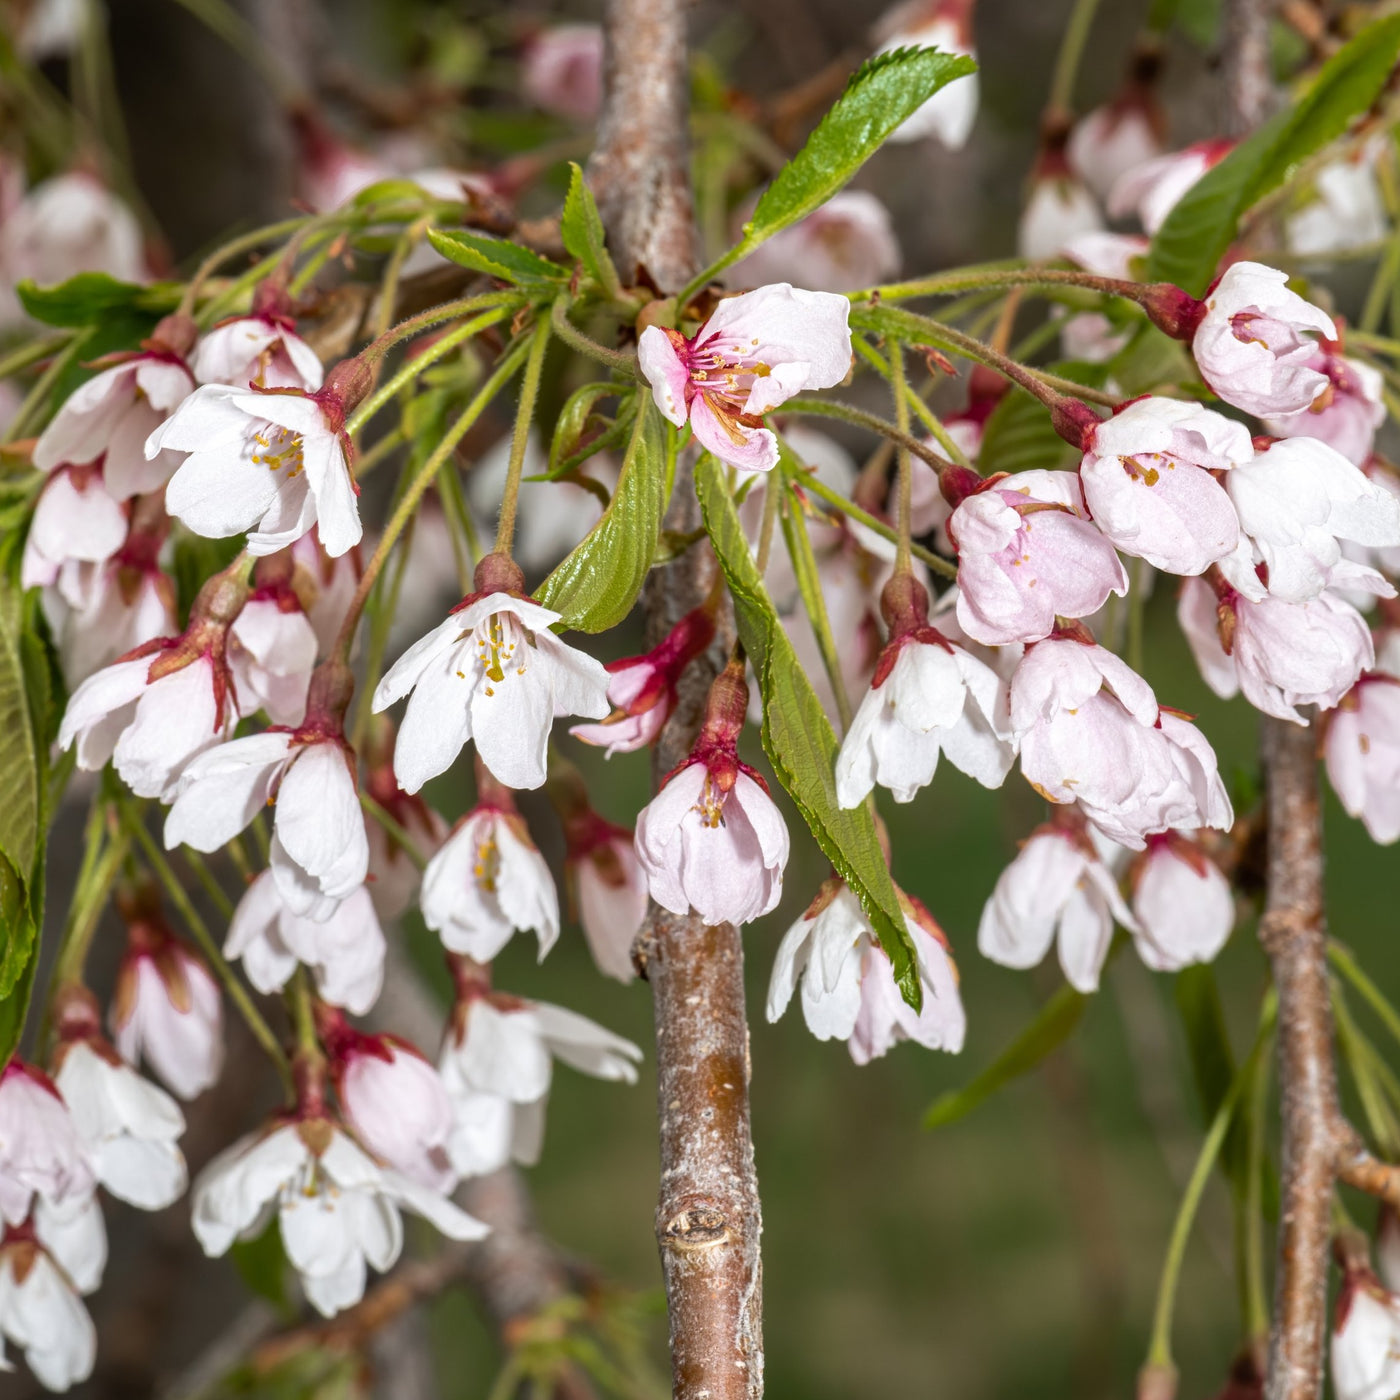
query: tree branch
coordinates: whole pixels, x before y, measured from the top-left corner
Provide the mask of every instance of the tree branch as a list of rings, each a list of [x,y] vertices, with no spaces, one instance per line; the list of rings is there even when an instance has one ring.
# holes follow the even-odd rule
[[[652,905],[634,953],[652,988],[656,1026],[661,1165],[656,1231],[668,1296],[674,1398],[687,1400],[754,1400],[762,1394],[760,1211],[749,1117],[749,1064],[741,935],[731,924],[708,928],[695,916],[677,917]],[[624,278],[643,268],[662,290],[677,290],[697,271],[698,251],[687,165],[688,85],[682,0],[610,0],[607,17],[607,97],[589,173]],[[716,564],[709,550],[695,548],[651,574],[644,596],[649,644],[654,644],[707,594]],[[682,676],[678,705],[656,747],[654,777],[658,783],[687,753],[698,727],[706,693],[728,650],[732,629],[720,626],[715,645]],[[699,511],[689,467],[679,467],[666,527],[682,535],[700,526]]]

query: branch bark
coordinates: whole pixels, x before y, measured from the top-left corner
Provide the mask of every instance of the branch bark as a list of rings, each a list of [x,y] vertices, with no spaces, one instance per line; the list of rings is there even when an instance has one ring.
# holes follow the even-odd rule
[[[667,1291],[675,1400],[755,1400],[763,1393],[760,1210],[749,1116],[749,1054],[740,931],[730,925],[707,928],[696,916],[674,916],[652,904],[633,955],[652,988],[656,1028],[661,1166],[656,1231]],[[683,0],[610,0],[607,17],[607,96],[589,174],[613,251],[625,275],[644,271],[661,290],[676,290],[697,271],[698,247],[688,175],[688,81]],[[709,550],[694,547],[673,563],[652,572],[643,600],[651,645],[707,594],[715,566]],[[711,652],[694,662],[681,681],[678,705],[656,747],[654,777],[657,784],[686,755],[698,728],[706,693],[731,644],[732,632],[722,626]],[[666,528],[685,533],[701,524],[690,470],[679,468]]]

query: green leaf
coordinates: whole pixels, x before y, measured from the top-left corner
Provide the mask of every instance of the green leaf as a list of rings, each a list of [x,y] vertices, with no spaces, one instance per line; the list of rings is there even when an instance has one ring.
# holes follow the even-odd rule
[[[0,999],[0,1066],[4,1065],[17,1048],[23,1031],[32,994],[38,959],[29,955],[15,982]],[[0,930],[9,946],[13,930],[27,916],[18,912],[11,902],[17,893],[22,898],[7,862],[0,858]],[[28,918],[29,930],[34,931],[33,919]],[[10,876],[9,882],[4,878],[7,870]],[[32,937],[29,946],[33,948]]]
[[[584,435],[590,426],[594,408],[602,400],[620,395],[619,385],[600,381],[583,384],[571,394],[558,414],[549,454],[547,476],[552,479],[560,470],[568,458],[577,452],[583,444]],[[597,419],[592,423],[596,431]]]
[[[761,197],[740,243],[707,272],[713,274],[743,257],[784,228],[813,212],[843,187],[894,131],[946,84],[976,72],[974,60],[926,48],[904,48],[872,57],[852,76],[844,92],[791,161],[783,167]]]
[[[962,1089],[947,1092],[933,1102],[923,1120],[925,1129],[945,1126],[962,1118],[1013,1080],[1032,1070],[1069,1038],[1078,1025],[1088,1001],[1085,995],[1065,984],[1054,993],[1029,1024],[993,1062]]]
[[[569,279],[568,270],[522,246],[507,240],[467,231],[428,229],[427,236],[433,248],[453,262],[496,279],[527,287],[554,286]]]
[[[538,602],[560,613],[567,627],[595,634],[618,624],[629,613],[650,569],[670,489],[666,427],[648,392],[639,396],[639,406],[618,482],[607,510],[582,542],[554,570],[535,593]]]
[[[913,948],[868,806],[843,811],[835,795],[834,768],[839,743],[766,592],[718,463],[706,454],[696,469],[696,485],[707,530],[733,598],[738,632],[757,675],[763,701],[762,742],[776,775],[799,809],[822,850],[861,903],[884,950],[891,959],[895,978],[906,1001],[918,1010],[923,996]]]
[[[1237,1069],[1228,1036],[1222,1004],[1213,968],[1207,964],[1196,964],[1179,971],[1174,983],[1174,995],[1185,1035],[1204,1125],[1212,1123],[1233,1083]],[[1247,1146],[1243,1113],[1236,1112],[1220,1156],[1220,1166],[1237,1190],[1245,1190],[1248,1167]]]
[[[235,1241],[230,1250],[231,1258],[246,1287],[254,1294],[273,1304],[281,1314],[287,1315],[294,1312],[287,1291],[287,1274],[288,1262],[275,1217],[258,1235],[250,1239]]]
[[[1353,119],[1372,105],[1390,77],[1400,53],[1400,15],[1390,15],[1363,30],[1324,65],[1307,94],[1292,110],[1273,118],[1216,165],[1178,202],[1155,237],[1149,256],[1149,278],[1174,282],[1192,295],[1203,295],[1238,228],[1240,218],[1263,197],[1292,177],[1299,164],[1344,133]]]
[[[1195,376],[1185,346],[1149,324],[1142,324],[1126,345],[1108,361],[1110,377],[1126,399],[1148,393],[1161,387],[1193,380]]]
[[[8,860],[24,882],[34,864],[38,848],[40,824],[40,765],[26,697],[26,682],[21,649],[22,605],[15,588],[7,582],[0,582],[0,854]]]
[[[570,163],[571,177],[561,216],[561,237],[567,251],[580,262],[589,275],[605,290],[611,293],[617,290],[620,284],[617,272],[605,247],[605,232],[595,200],[584,178],[581,168],[575,163]]]
[[[42,287],[27,279],[20,281],[15,290],[27,313],[45,324],[61,327],[79,327],[95,324],[119,312],[158,314],[173,310],[178,303],[180,288],[176,283],[158,283],[146,286],[119,281],[104,273],[83,272],[59,284]]]

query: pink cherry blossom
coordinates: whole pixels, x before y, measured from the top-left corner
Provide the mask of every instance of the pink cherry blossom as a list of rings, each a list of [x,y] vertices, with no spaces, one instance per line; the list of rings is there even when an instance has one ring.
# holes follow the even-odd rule
[[[1161,154],[1161,117],[1148,95],[1139,90],[1130,89],[1119,98],[1089,112],[1076,123],[1070,135],[1066,151],[1071,167],[1100,201],[1107,200],[1121,178],[1131,170],[1139,170]]]
[[[340,556],[331,556],[320,543],[319,530],[314,528],[294,541],[289,549],[294,562],[293,583],[317,638],[320,656],[329,655],[362,571],[358,546]]]
[[[599,723],[571,726],[570,733],[584,742],[606,748],[606,758],[618,752],[632,752],[654,742],[676,705],[676,685],[685,667],[709,646],[714,634],[713,612],[703,605],[682,618],[657,647],[642,656],[624,658],[608,663],[608,701],[614,709]]]
[[[1347,1267],[1336,1303],[1330,1346],[1331,1377],[1337,1400],[1383,1400],[1400,1389],[1400,1297],[1384,1288],[1369,1267]]]
[[[1079,237],[1103,229],[1103,220],[1096,201],[1087,188],[1065,167],[1058,164],[1036,178],[1018,227],[1017,244],[1019,255],[1029,261],[1044,261],[1062,256],[1065,247]]]
[[[1329,781],[1347,813],[1362,820],[1373,840],[1389,845],[1400,839],[1400,678],[1379,671],[1363,675],[1328,716],[1324,750]]]
[[[1305,411],[1329,385],[1327,375],[1313,365],[1318,343],[1306,334],[1314,331],[1329,340],[1337,340],[1337,330],[1330,317],[1287,287],[1287,274],[1255,262],[1233,263],[1207,295],[1191,347],[1202,376],[1213,391],[1231,405],[1260,416],[1283,415]]]
[[[200,385],[216,384],[239,388],[292,388],[309,394],[321,389],[324,369],[315,351],[295,333],[294,323],[287,311],[285,294],[272,289],[264,293],[262,284],[252,315],[232,318],[207,332],[198,343],[190,364]]]
[[[1307,437],[1321,440],[1359,467],[1364,467],[1371,455],[1377,431],[1387,414],[1382,399],[1382,376],[1376,368],[1362,361],[1344,356],[1330,346],[1319,344],[1306,363],[1327,377],[1330,387],[1319,395],[1310,406],[1294,414],[1267,418],[1265,426],[1276,437]]]
[[[54,585],[66,563],[100,563],[115,553],[126,539],[128,525],[127,510],[106,490],[100,461],[86,466],[61,465],[51,472],[38,498],[25,541],[21,567],[21,587]]]
[[[418,856],[425,859],[437,853],[450,832],[447,822],[419,796],[404,793],[393,774],[392,761],[395,733],[392,725],[384,716],[375,716],[365,752],[365,786],[370,795],[408,835]],[[397,919],[417,897],[422,875],[413,855],[378,820],[366,823],[369,846],[369,890],[376,911],[382,920]]]
[[[228,660],[238,696],[240,714],[249,715],[262,708],[275,725],[300,725],[305,715],[308,688],[318,649],[317,637],[293,584],[294,563],[288,553],[260,561],[254,575],[254,587],[228,633]]]
[[[737,740],[747,704],[747,689],[741,669],[731,664],[712,686],[705,724],[688,759],[672,772],[659,794],[638,814],[635,846],[653,898],[666,909],[683,915],[694,909],[707,925],[747,923],[776,907],[781,896],[783,871],[790,851],[787,829],[760,776],[737,758]]]
[[[880,284],[898,275],[902,257],[888,209],[871,193],[846,189],[836,194],[813,213],[766,241],[726,274],[727,281],[734,286],[757,286],[783,281],[813,291],[845,293]]]
[[[1149,836],[1146,849],[1134,864],[1130,876],[1132,911],[1139,927],[1133,938],[1142,961],[1155,971],[1175,971],[1190,964],[1212,961],[1227,941],[1235,922],[1234,897],[1228,880],[1199,845],[1175,832]]]
[[[958,621],[970,637],[989,646],[1048,637],[1057,616],[1076,618],[1096,613],[1111,592],[1121,596],[1128,591],[1128,577],[1110,541],[1089,521],[1079,482],[1074,473],[1036,470],[989,482],[960,501],[949,522],[949,531],[958,548]]]
[[[1194,404],[1164,398],[1150,397],[1133,401],[1093,429],[1079,472],[1085,500],[1097,526],[1118,548],[1171,573],[1194,576],[1233,551],[1239,539],[1239,525],[1233,504],[1211,472],[1229,470],[1253,456],[1249,433],[1243,425]]]
[[[490,554],[477,567],[476,588],[444,622],[413,645],[385,675],[374,694],[373,709],[378,713],[412,691],[399,731],[394,764],[400,785],[411,794],[449,767],[468,740],[475,742],[477,754],[500,782],[511,789],[533,789],[545,783],[548,741],[554,719],[568,714],[600,719],[608,713],[606,672],[599,661],[559,640],[550,629],[560,616],[523,595],[523,577],[512,561]]]
[[[71,1115],[58,1089],[40,1069],[14,1057],[0,1071],[0,1219],[14,1226],[26,1220],[36,1195],[57,1205],[80,1200],[95,1190],[95,1175]]]
[[[640,364],[661,414],[678,427],[689,422],[700,445],[728,464],[747,470],[769,471],[778,461],[777,440],[762,424],[762,416],[802,390],[833,387],[849,372],[852,352],[848,320],[850,305],[845,296],[795,289],[785,281],[723,300],[692,339],[658,325],[645,328],[638,343]]]
[[[881,54],[902,48],[932,48],[955,55],[976,57],[971,26],[972,0],[908,0],[884,14],[877,27]],[[964,147],[977,117],[980,91],[978,74],[974,72],[950,82],[921,105],[889,138],[895,144],[933,138],[952,151]]]
[[[1210,140],[1159,156],[1129,167],[1114,181],[1108,194],[1108,212],[1115,220],[1135,213],[1149,235],[1155,234],[1175,206],[1206,172],[1228,155],[1234,143],[1223,140]]]
[[[1059,822],[1034,831],[999,879],[979,921],[978,946],[984,956],[1007,967],[1026,968],[1040,964],[1058,934],[1059,961],[1069,983],[1084,994],[1097,990],[1100,972],[1111,942],[1114,922],[1135,933],[1138,925],[1122,899],[1115,880],[1081,827]]]
[[[1284,218],[1284,233],[1289,251],[1308,257],[1325,256],[1379,242],[1389,232],[1389,217],[1375,169],[1387,150],[1384,134],[1379,133],[1316,171],[1311,180],[1314,197]]]
[[[37,1380],[48,1390],[61,1392],[90,1378],[96,1359],[96,1330],[70,1275],[38,1237],[36,1226],[5,1227],[0,1233],[0,1337],[24,1350],[25,1360]]]
[[[107,489],[117,501],[163,488],[179,464],[179,454],[157,450],[147,453],[147,441],[196,387],[183,357],[193,339],[193,326],[173,315],[160,323],[141,351],[120,355],[69,395],[35,445],[32,461],[42,470],[51,471],[63,463],[89,463],[103,456],[103,479]]]
[[[528,99],[543,110],[582,123],[595,121],[600,108],[602,96],[604,44],[603,32],[599,24],[560,24],[543,30],[528,40],[523,54],[522,89]]]
[[[600,971],[625,983],[637,976],[631,955],[632,945],[646,915],[648,900],[648,884],[634,848],[634,832],[605,820],[587,805],[586,794],[582,794],[582,805],[570,807],[566,801],[559,805],[566,843],[566,873],[589,948]]]

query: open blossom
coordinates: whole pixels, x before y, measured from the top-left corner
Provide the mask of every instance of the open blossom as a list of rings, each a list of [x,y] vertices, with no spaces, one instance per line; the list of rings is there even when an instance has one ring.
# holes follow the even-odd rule
[[[607,698],[613,709],[601,722],[572,726],[569,733],[584,742],[606,748],[606,758],[617,752],[632,752],[655,741],[675,707],[679,677],[693,659],[707,649],[714,635],[714,614],[709,608],[703,605],[682,618],[657,647],[642,656],[622,658],[606,664],[608,679]]]
[[[944,937],[921,904],[901,894],[906,926],[914,948],[923,994],[923,1009],[917,1012],[905,1002],[895,981],[889,958],[875,940],[863,910],[843,880],[828,880],[804,915],[791,926],[780,945],[770,982],[766,1011],[769,1022],[779,1019],[800,984],[804,1020],[817,1039],[844,1039],[857,1065],[884,1055],[895,1043],[908,1039],[932,1049],[959,1052],[967,1027],[956,974]]]
[[[1050,802],[1076,803],[1101,832],[1117,842],[1140,850],[1147,834],[1172,828],[1228,827],[1234,820],[1211,747],[1191,722],[1159,707],[1150,686],[1116,656],[1086,638],[1056,636],[1028,647],[1010,686],[1010,724],[1019,741],[1023,776]]]
[[[413,1045],[397,1036],[364,1034],[352,1028],[338,1011],[318,1003],[315,1014],[318,1033],[330,1061],[330,1074],[348,1123],[362,1143],[379,1159],[426,1187],[445,1194],[456,1184],[457,1176],[449,1163],[445,1146],[453,1125],[452,1104],[438,1071]]]
[[[881,53],[903,48],[932,48],[955,55],[975,57],[971,21],[972,0],[911,0],[887,13],[880,22]],[[951,150],[959,149],[966,143],[976,119],[980,93],[978,76],[975,72],[954,80],[938,91],[896,129],[889,139],[900,144],[932,137]]]
[[[1331,391],[1324,390],[1309,407],[1295,414],[1267,418],[1265,426],[1276,437],[1307,437],[1320,440],[1360,467],[1364,467],[1371,455],[1377,430],[1387,415],[1382,399],[1383,380],[1379,371],[1369,364],[1344,356],[1331,347],[1319,343],[1306,363],[1327,377]]]
[[[342,901],[328,918],[321,920],[294,912],[287,904],[271,871],[263,871],[249,886],[235,910],[224,947],[226,957],[241,960],[248,979],[257,990],[269,995],[283,988],[300,962],[311,970],[319,997],[356,1015],[368,1012],[378,998],[383,982],[386,941],[368,890],[362,885]]]
[[[523,54],[522,89],[528,99],[543,110],[580,122],[596,120],[602,101],[604,41],[601,25],[579,23],[558,25],[542,30],[528,41]]]
[[[1224,699],[1242,691],[1249,702],[1264,713],[1304,724],[1296,706],[1315,704],[1325,710],[1335,707],[1375,660],[1374,642],[1365,620],[1356,609],[1329,590],[1303,603],[1289,603],[1269,596],[1253,602],[1220,580],[1216,589],[1202,579],[1185,582],[1178,603],[1178,619],[1208,686]]]
[[[115,553],[126,539],[128,525],[127,512],[105,487],[100,461],[85,466],[63,465],[52,471],[39,496],[25,541],[21,570],[22,588],[56,584],[65,563],[100,563]]]
[[[1235,922],[1234,897],[1228,880],[1199,845],[1175,832],[1149,836],[1145,852],[1134,862],[1129,878],[1132,911],[1138,924],[1133,938],[1141,960],[1155,971],[1175,971],[1190,964],[1212,961],[1228,939]]]
[[[216,1082],[224,1059],[222,1004],[218,986],[204,963],[166,928],[158,899],[149,888],[119,896],[119,906],[127,924],[128,946],[120,967],[111,1010],[111,1028],[117,1049],[131,1065],[143,1059],[172,1092],[189,1101]]]
[[[1070,135],[1066,150],[1071,167],[1099,200],[1107,200],[1120,179],[1130,171],[1139,169],[1160,156],[1162,117],[1149,93],[1131,85],[1119,98],[1089,112],[1076,123]]]
[[[317,526],[321,544],[332,558],[343,554],[359,542],[362,532],[344,425],[346,416],[368,389],[368,372],[358,361],[345,361],[332,372],[323,388],[311,393],[209,384],[200,387],[145,442],[147,455],[188,454],[169,481],[166,509],[195,533],[217,539],[248,532],[247,549],[256,556],[275,553]]]
[[[1012,968],[1027,968],[1040,964],[1058,934],[1059,960],[1068,982],[1084,994],[1097,990],[1100,972],[1111,942],[1114,922],[1135,933],[1138,925],[1119,894],[1117,881],[1099,857],[1083,826],[1057,814],[1057,822],[1035,830],[1010,865],[1002,872],[980,918],[978,934],[979,950],[990,960]]]
[[[1387,235],[1388,225],[1385,204],[1374,167],[1386,148],[1383,139],[1366,143],[1351,154],[1324,165],[1312,178],[1315,197],[1284,219],[1284,231],[1289,250],[1307,256],[1325,255],[1378,242]]]
[[[1062,154],[1058,154],[1054,166],[1036,177],[1018,227],[1017,245],[1020,256],[1029,261],[1042,261],[1062,256],[1066,246],[1082,235],[1103,229],[1103,221],[1097,203],[1086,187],[1064,166]]]
[[[1362,820],[1374,841],[1389,845],[1400,839],[1400,678],[1379,671],[1363,675],[1328,716],[1324,751],[1329,780],[1345,811]]]
[[[961,500],[949,521],[949,531],[958,548],[958,621],[970,637],[989,646],[1048,637],[1058,616],[1077,618],[1096,613],[1110,594],[1125,595],[1129,579],[1110,541],[1088,520],[1079,481],[1074,473],[1034,470],[979,486]]]
[[[1204,309],[1192,341],[1192,351],[1201,374],[1212,390],[1227,402],[1250,413],[1267,417],[1301,412],[1309,407],[1329,385],[1327,375],[1313,365],[1317,342],[1306,334],[1309,330],[1335,342],[1338,332],[1330,317],[1287,287],[1286,273],[1251,261],[1232,264],[1205,298]]]
[[[287,308],[285,294],[265,283],[258,288],[252,315],[231,318],[208,331],[198,342],[190,363],[198,383],[224,385],[239,388],[290,388],[310,394],[321,388],[324,372],[318,355],[296,332]]]
[[[1330,1345],[1331,1376],[1337,1400],[1385,1400],[1400,1391],[1400,1297],[1384,1288],[1369,1268],[1347,1267],[1337,1300]]]
[[[325,921],[343,901],[363,884],[368,870],[368,846],[351,752],[338,731],[328,731],[318,719],[314,690],[305,727],[294,731],[269,731],[230,741],[189,763],[166,821],[164,839],[167,850],[184,843],[204,853],[219,849],[245,828],[262,809],[275,802],[274,825],[269,861],[277,887],[292,912]]]
[[[730,285],[757,286],[782,281],[813,291],[846,293],[885,282],[898,274],[902,257],[888,209],[876,196],[865,191],[843,190],[833,196],[817,210],[766,241],[725,275]]]
[[[1246,538],[1237,556],[1221,566],[1233,587],[1256,602],[1267,594],[1287,602],[1299,603],[1315,597],[1334,579],[1362,584],[1362,571],[1355,567],[1338,570],[1343,540],[1374,549],[1400,547],[1400,498],[1366,475],[1336,450],[1308,436],[1270,442],[1256,457],[1230,474],[1225,483]],[[1391,590],[1380,579],[1371,590],[1385,594]]]
[[[180,462],[177,453],[147,450],[147,441],[196,387],[183,357],[192,343],[193,327],[174,315],[162,321],[140,351],[115,355],[97,375],[83,383],[65,400],[34,446],[34,466],[49,472],[64,463],[87,463],[103,457],[103,477],[107,490],[118,500],[163,488]]]
[[[776,907],[781,896],[783,871],[790,851],[787,829],[760,776],[737,758],[737,741],[748,701],[741,663],[731,663],[711,687],[705,722],[689,757],[670,774],[661,790],[637,817],[635,844],[653,898],[666,909],[683,916],[693,908],[707,925],[747,923]]]
[[[63,1270],[29,1229],[6,1229],[0,1235],[0,1338],[24,1350],[26,1363],[40,1383],[51,1391],[62,1392],[91,1377],[96,1355],[96,1332],[90,1316]]]
[[[501,783],[513,789],[534,789],[544,784],[549,736],[554,718],[572,714],[600,720],[607,712],[608,673],[599,661],[559,640],[549,629],[560,616],[523,595],[523,577],[514,562],[495,554],[486,556],[476,568],[476,589],[445,621],[414,644],[385,675],[374,695],[373,710],[378,713],[412,691],[397,739],[393,768],[403,789],[412,794],[451,765],[466,742],[473,740],[481,760]]]
[[[421,1216],[451,1240],[479,1239],[489,1228],[440,1195],[391,1168],[381,1167],[331,1120],[316,1115],[249,1134],[213,1159],[194,1185],[193,1229],[207,1255],[220,1256],[238,1239],[255,1238],[275,1211],[286,1256],[300,1275],[307,1298],[323,1316],[331,1316],[361,1300],[368,1266],[384,1272],[398,1259],[403,1243],[402,1208]]]
[[[763,415],[803,390],[835,387],[847,376],[851,361],[848,300],[842,295],[796,289],[784,282],[723,300],[692,340],[668,328],[648,326],[638,343],[639,362],[661,414],[678,427],[689,421],[698,443],[726,463],[747,470],[769,471],[779,461],[776,436],[761,423]]]
[[[837,794],[842,808],[858,807],[876,784],[889,788],[899,802],[911,801],[919,789],[932,781],[941,752],[957,767],[991,789],[1000,786],[1013,760],[1005,685],[991,668],[928,624],[928,591],[908,574],[897,574],[884,589],[882,603],[891,633],[871,683],[843,741],[836,765]]]
[[[1253,451],[1248,431],[1243,425],[1195,404],[1157,397],[1135,400],[1086,434],[1088,441],[1079,472],[1084,497],[1098,527],[1123,552],[1144,558],[1155,567],[1181,575],[1196,575],[1234,550],[1239,538],[1239,524],[1232,501],[1211,472],[1228,470],[1250,460]]]
[[[424,870],[420,901],[426,926],[439,934],[446,949],[486,962],[495,957],[517,931],[534,930],[541,960],[558,938],[560,922],[557,892],[549,868],[532,841],[508,790],[488,781],[479,785],[480,804],[462,818]]]
[[[7,1224],[19,1225],[26,1219],[36,1196],[58,1206],[84,1200],[95,1188],[95,1176],[78,1130],[59,1090],[43,1071],[14,1057],[0,1071],[0,1215]]]
[[[1148,235],[1155,235],[1175,206],[1206,172],[1227,156],[1235,143],[1219,139],[1203,142],[1147,160],[1128,168],[1113,182],[1108,194],[1108,212],[1115,220],[1135,213]]]

